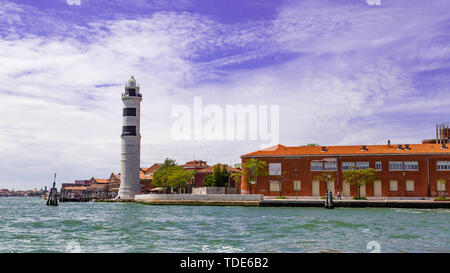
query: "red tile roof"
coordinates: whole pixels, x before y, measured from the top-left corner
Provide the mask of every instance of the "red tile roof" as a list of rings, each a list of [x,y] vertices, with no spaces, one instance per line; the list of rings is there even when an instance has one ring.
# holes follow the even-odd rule
[[[105,188],[108,186],[104,184],[93,184],[87,187],[90,188]]]
[[[198,160],[193,160],[195,161],[190,161],[186,162],[183,166],[185,167],[183,168],[190,168],[203,167],[207,167],[206,161]]]
[[[111,182],[107,179],[105,179],[93,178],[95,182],[101,184],[105,184]]]
[[[366,150],[362,150],[362,145],[340,146],[324,146],[326,151],[322,151],[322,146],[294,146],[288,147],[280,144],[271,147],[246,154],[241,156],[240,158],[262,156],[280,156],[319,155],[323,156],[332,155],[356,155],[379,154],[393,154],[397,155],[408,154],[445,154],[450,155],[450,149],[443,149],[440,144],[409,144],[409,149],[405,149],[405,145],[402,145],[403,149],[398,149],[398,145],[391,144],[389,148],[388,145],[366,145]]]
[[[85,190],[88,188],[85,186],[82,186],[78,187],[66,187],[65,190]]]

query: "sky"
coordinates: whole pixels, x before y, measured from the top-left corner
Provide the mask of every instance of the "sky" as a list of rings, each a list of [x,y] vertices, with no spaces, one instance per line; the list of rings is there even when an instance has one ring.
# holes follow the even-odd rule
[[[125,1],[88,0],[0,0],[0,188],[29,189],[50,186],[56,172],[58,184],[72,182],[76,179],[108,178],[111,172],[120,172],[120,138],[122,127],[121,91],[132,74],[140,85],[143,98],[141,105],[141,167],[147,167],[170,156],[180,164],[193,159],[232,164],[240,162],[240,155],[260,149],[265,144],[260,140],[175,140],[170,132],[175,120],[171,112],[177,104],[193,108],[195,97],[201,97],[204,105],[217,105],[223,109],[228,105],[279,105],[279,143],[289,146],[317,143],[321,145],[342,145],[385,144],[389,138],[392,143],[420,143],[422,139],[434,137],[436,123],[450,122],[450,0],[381,0],[379,6],[365,0],[302,1],[224,0]]]

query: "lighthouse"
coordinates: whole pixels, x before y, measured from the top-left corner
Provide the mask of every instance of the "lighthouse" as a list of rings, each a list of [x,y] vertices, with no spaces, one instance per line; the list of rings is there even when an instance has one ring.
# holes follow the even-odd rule
[[[135,195],[140,193],[140,142],[141,138],[140,131],[140,104],[142,100],[142,96],[140,92],[140,88],[133,76],[132,76],[128,82],[126,83],[124,93],[122,93],[123,111],[123,122],[121,138],[121,180],[118,194],[118,198],[127,200],[134,199]]]

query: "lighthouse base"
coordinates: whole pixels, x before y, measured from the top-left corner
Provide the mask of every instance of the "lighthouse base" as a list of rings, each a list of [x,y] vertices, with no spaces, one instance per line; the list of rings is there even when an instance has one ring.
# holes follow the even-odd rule
[[[140,194],[140,192],[139,190],[131,189],[128,187],[124,187],[124,189],[120,188],[118,194],[117,199],[126,200],[134,200],[136,195]]]

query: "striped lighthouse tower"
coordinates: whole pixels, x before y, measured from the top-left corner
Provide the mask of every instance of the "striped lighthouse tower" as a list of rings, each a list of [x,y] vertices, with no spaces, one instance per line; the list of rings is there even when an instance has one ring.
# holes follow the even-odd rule
[[[140,142],[141,138],[140,131],[140,104],[142,100],[142,96],[140,92],[140,88],[133,76],[132,76],[126,85],[124,93],[122,93],[123,109],[123,123],[121,139],[121,181],[118,196],[121,199],[129,200],[134,198],[135,195],[140,193],[141,189],[140,188]]]

